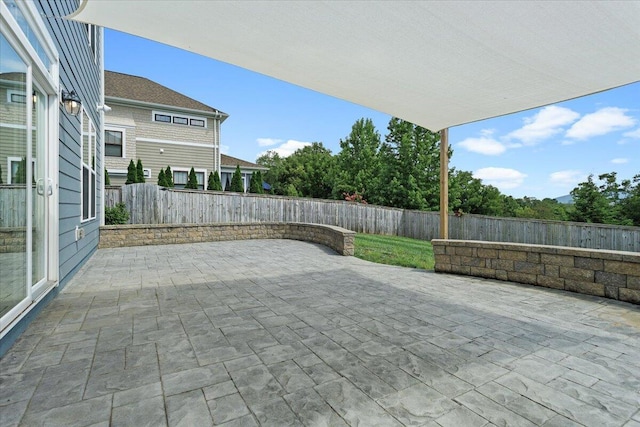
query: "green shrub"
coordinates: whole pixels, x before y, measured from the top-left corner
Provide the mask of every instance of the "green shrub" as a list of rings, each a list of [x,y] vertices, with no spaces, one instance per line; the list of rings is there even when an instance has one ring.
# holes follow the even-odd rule
[[[107,170],[105,167],[104,172],[104,181],[106,186],[111,185],[110,180],[110,178]],[[0,182],[1,184],[1,180]]]
[[[127,224],[129,220],[130,216],[128,212],[124,203],[119,203],[113,207],[105,207],[105,224],[110,225]]]
[[[127,178],[125,184],[132,184],[136,183],[136,166],[133,161],[134,160],[130,160],[127,171]]]
[[[165,168],[165,173],[166,187],[168,188],[172,188],[174,187],[173,174],[171,169],[170,166],[167,166],[166,170]]]
[[[230,191],[235,192],[244,192],[244,187],[242,179],[242,174],[239,165],[237,165],[236,169],[232,177],[230,188]]]
[[[262,175],[260,171],[259,170],[252,173],[250,180],[250,186],[249,191],[250,193],[263,194],[264,192],[262,183],[263,183]]]
[[[208,181],[207,190],[214,191],[222,191],[222,187],[221,183],[220,178],[217,171],[213,172],[210,172],[208,179]]]
[[[194,168],[192,167],[188,175],[188,179],[186,184],[184,188],[187,189],[198,189],[198,185],[197,178]]]
[[[137,160],[136,169],[136,183],[145,183],[145,181],[143,165],[140,159]]]
[[[158,180],[157,185],[164,187],[167,187],[167,184],[165,176],[165,171],[162,169],[161,169],[158,175]]]

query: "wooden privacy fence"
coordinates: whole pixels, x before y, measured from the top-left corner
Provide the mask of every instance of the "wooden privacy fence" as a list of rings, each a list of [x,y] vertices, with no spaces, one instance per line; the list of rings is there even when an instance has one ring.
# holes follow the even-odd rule
[[[188,224],[271,222],[297,222],[333,225],[357,232],[374,234],[393,235],[429,240],[439,237],[439,212],[407,210],[342,201],[285,197],[279,196],[181,190],[170,190],[151,184],[133,184],[121,187],[107,187],[105,191],[106,206],[110,207],[123,201],[130,213],[130,224]],[[449,221],[449,235],[451,239],[537,244],[640,252],[640,227],[633,227],[513,218],[501,218],[466,214],[460,217],[451,215]]]

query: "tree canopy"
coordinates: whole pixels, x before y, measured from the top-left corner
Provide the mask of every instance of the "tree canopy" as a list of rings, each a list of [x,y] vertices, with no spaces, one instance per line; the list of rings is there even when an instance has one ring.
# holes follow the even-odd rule
[[[274,151],[269,151],[258,158],[255,162],[268,168],[262,179],[271,185],[271,192],[279,195],[336,199],[350,201],[358,201],[406,209],[439,210],[439,169],[440,135],[398,118],[391,118],[383,140],[370,119],[361,118],[354,123],[349,134],[340,141],[340,151],[334,155],[320,142],[315,142],[298,150],[289,156],[283,157]],[[498,188],[484,183],[470,172],[451,168],[449,172],[449,208],[459,214],[467,213],[484,215],[555,220],[568,220],[617,224],[640,225],[640,174],[629,180],[618,181],[615,172],[599,175],[597,184],[592,176],[585,182],[580,184],[571,192],[575,205],[563,204],[554,199],[547,198],[540,200],[530,197],[516,198],[502,194]],[[450,158],[454,153],[449,149]]]

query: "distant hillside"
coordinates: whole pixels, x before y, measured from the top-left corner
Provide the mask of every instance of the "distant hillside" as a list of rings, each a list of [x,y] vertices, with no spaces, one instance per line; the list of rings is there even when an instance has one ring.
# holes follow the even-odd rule
[[[573,199],[571,195],[565,195],[555,198],[555,199],[558,203],[565,204],[573,204]]]

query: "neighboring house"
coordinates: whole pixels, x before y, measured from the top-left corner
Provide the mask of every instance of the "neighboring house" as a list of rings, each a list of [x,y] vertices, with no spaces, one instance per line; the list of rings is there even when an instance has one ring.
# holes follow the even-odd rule
[[[236,166],[240,166],[245,193],[249,190],[250,179],[253,173],[258,170],[264,172],[268,170],[266,167],[230,156],[223,154],[221,156],[221,182],[223,190],[230,188],[232,177],[236,170]]]
[[[56,295],[97,248],[102,208],[102,115],[99,106],[103,105],[103,68],[102,29],[63,18],[77,9],[80,0],[0,0],[0,326],[0,356],[7,350],[41,308]],[[82,104],[76,116],[67,112],[62,102],[73,98]],[[67,95],[73,91],[77,98]]]
[[[224,189],[226,173],[235,171],[236,165],[240,165],[247,190],[252,171],[266,169],[258,165],[220,154],[220,127],[228,115],[221,111],[195,100],[146,78],[109,71],[105,71],[105,99],[111,110],[105,113],[105,163],[112,185],[123,185],[126,180],[127,168],[131,160],[141,159],[147,181],[156,184],[160,170],[170,165],[176,189],[185,187],[190,169],[194,168],[200,188],[205,190],[209,173],[216,171],[220,172]]]

